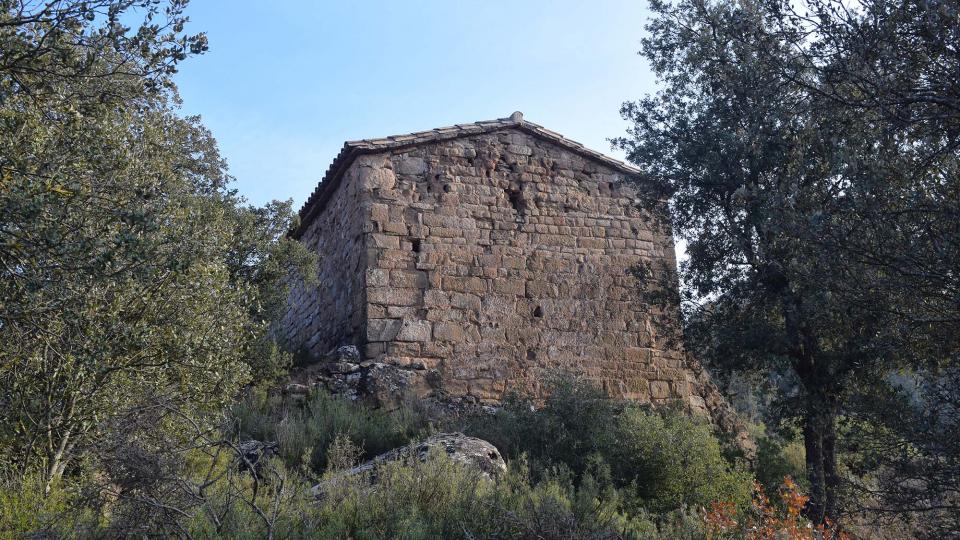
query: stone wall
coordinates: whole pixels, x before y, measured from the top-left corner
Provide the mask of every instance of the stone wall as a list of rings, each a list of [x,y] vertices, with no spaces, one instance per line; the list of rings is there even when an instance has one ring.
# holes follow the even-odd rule
[[[319,255],[318,284],[304,287],[302,283],[295,283],[290,294],[287,311],[281,325],[285,340],[298,355],[314,358],[321,357],[337,346],[344,344],[362,345],[365,326],[364,268],[366,259],[364,225],[369,220],[362,205],[360,184],[354,179],[358,171],[351,169],[346,172],[341,185],[333,194],[323,211],[310,222],[300,237],[300,241]]]
[[[652,283],[641,283],[627,270],[643,262],[674,269],[674,248],[669,229],[657,225],[647,210],[660,201],[641,200],[619,172],[520,130],[505,130],[359,157],[349,169],[361,193],[365,232],[366,331],[364,352],[367,360],[394,365],[423,374],[422,391],[495,403],[511,386],[539,392],[549,374],[563,370],[593,380],[613,395],[648,402],[678,398],[689,401],[691,387],[681,348],[664,338],[660,330],[678,321],[677,305],[652,302],[641,292]],[[349,210],[342,207],[325,209],[322,220]]]

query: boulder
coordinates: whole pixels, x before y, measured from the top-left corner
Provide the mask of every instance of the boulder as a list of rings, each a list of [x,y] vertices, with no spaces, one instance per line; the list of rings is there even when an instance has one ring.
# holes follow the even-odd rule
[[[296,383],[289,383],[283,388],[283,393],[287,395],[300,396],[304,396],[310,393],[311,389],[308,385]]]
[[[360,362],[360,353],[357,347],[353,345],[342,345],[337,347],[327,354],[327,361],[335,363],[339,362],[346,363],[355,364]]]
[[[438,433],[423,441],[391,450],[348,470],[333,478],[320,483],[313,487],[312,491],[315,496],[322,496],[328,484],[342,478],[369,473],[371,482],[376,483],[377,469],[384,464],[399,462],[410,463],[413,459],[424,463],[431,453],[443,452],[454,461],[479,471],[485,477],[495,479],[507,471],[507,466],[498,449],[487,441],[459,433]]]
[[[425,371],[392,364],[374,362],[364,367],[362,377],[360,381],[362,394],[379,407],[394,409],[400,406],[404,399],[409,397],[422,398],[429,394],[432,390]]]
[[[252,469],[258,472],[261,467],[263,462],[278,453],[278,444],[275,442],[263,442],[255,440],[241,441],[238,447],[239,455],[237,461],[238,470],[243,470]]]
[[[323,361],[302,367],[294,371],[289,382],[282,388],[283,394],[297,400],[303,399],[315,388],[325,388],[331,393],[345,396],[352,400],[362,399],[376,406],[391,409],[397,408],[405,399],[426,397],[436,392],[441,382],[439,372],[429,369],[421,362],[402,357],[390,358],[385,362],[361,361],[361,354],[357,347],[352,345],[340,345],[323,356]]]
[[[359,364],[348,362],[333,362],[325,365],[327,373],[332,376],[335,375],[352,373],[360,369]]]

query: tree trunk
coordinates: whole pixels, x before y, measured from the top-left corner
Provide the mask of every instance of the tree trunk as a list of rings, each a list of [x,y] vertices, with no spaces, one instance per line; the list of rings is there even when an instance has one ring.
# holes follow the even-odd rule
[[[839,409],[836,382],[832,377],[823,358],[817,358],[818,340],[803,324],[804,318],[800,299],[790,293],[787,286],[783,284],[783,306],[786,332],[790,343],[791,355],[794,359],[794,369],[806,390],[807,398],[803,427],[807,474],[810,482],[810,498],[805,512],[808,518],[816,524],[821,524],[828,518],[835,521],[837,513],[837,493],[840,483],[836,468],[836,434],[835,419]]]
[[[805,512],[808,518],[816,524],[823,523],[827,518],[835,522],[838,511],[838,493],[840,481],[836,465],[836,411],[829,398],[820,397],[812,399],[804,420],[804,437],[807,473],[810,483],[810,498]]]
[[[836,453],[836,442],[837,438],[836,427],[836,419],[837,413],[835,407],[831,405],[830,410],[826,412],[824,420],[824,430],[822,435],[823,445],[824,478],[825,490],[825,496],[824,511],[825,517],[836,523],[838,516],[838,494],[840,487],[840,478],[837,470]]]
[[[809,410],[805,416],[803,429],[805,450],[806,469],[810,486],[809,500],[805,510],[807,517],[815,523],[823,522],[824,513],[825,489],[824,458],[823,454],[824,446],[820,428],[818,424],[819,418],[815,410]]]
[[[70,444],[71,431],[67,430],[67,432],[61,437],[60,442],[55,451],[48,456],[48,463],[47,472],[44,484],[44,494],[49,495],[52,489],[54,483],[60,479],[66,467],[66,462],[65,455]]]

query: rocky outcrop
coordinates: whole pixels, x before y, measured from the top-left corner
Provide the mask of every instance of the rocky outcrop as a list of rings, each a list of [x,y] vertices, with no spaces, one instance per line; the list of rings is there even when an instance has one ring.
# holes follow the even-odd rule
[[[273,442],[263,442],[255,440],[248,440],[240,443],[237,448],[239,454],[237,460],[237,465],[239,470],[246,470],[251,469],[258,472],[265,461],[272,457],[277,455],[279,448],[277,443]]]
[[[335,348],[312,364],[300,368],[293,373],[290,381],[283,389],[284,394],[294,397],[307,396],[313,389],[320,389],[355,400],[363,399],[378,407],[395,408],[405,399],[424,397],[432,393],[439,380],[438,374],[422,365],[409,365],[401,366],[373,361],[362,361],[358,349],[351,345],[343,345]]]
[[[370,483],[376,483],[378,468],[390,463],[409,463],[414,461],[425,462],[431,454],[443,453],[454,461],[478,471],[487,478],[495,479],[507,471],[506,464],[498,449],[490,443],[481,439],[467,436],[461,433],[439,433],[421,442],[392,450],[377,456],[371,460],[350,469],[332,478],[318,484],[312,488],[314,495],[321,496],[329,485],[339,479],[365,474],[369,475]]]

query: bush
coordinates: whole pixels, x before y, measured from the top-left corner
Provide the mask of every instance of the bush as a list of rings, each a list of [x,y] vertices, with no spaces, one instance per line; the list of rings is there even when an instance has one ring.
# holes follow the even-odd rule
[[[752,477],[743,467],[732,465],[723,458],[718,440],[712,435],[710,427],[674,410],[653,411],[631,407],[622,413],[612,427],[616,430],[616,445],[607,452],[607,459],[614,464],[614,476],[629,482],[638,502],[651,511],[659,513],[680,509],[685,505],[705,506],[714,501],[730,501],[738,508],[746,507],[750,500]]]
[[[114,488],[81,490],[96,496],[48,499],[17,496],[18,485],[10,485],[0,501],[5,522],[16,523],[15,535],[50,532],[54,536],[141,536],[148,533],[203,538],[485,538],[602,539],[705,538],[706,514],[701,506],[715,500],[728,501],[727,511],[738,512],[742,471],[724,461],[708,427],[673,411],[653,411],[608,401],[589,387],[568,381],[559,384],[553,397],[538,411],[517,397],[506,409],[473,426],[497,437],[510,458],[509,470],[496,482],[440,453],[424,461],[388,463],[377,470],[375,484],[369,474],[343,475],[342,470],[372,455],[420,438],[430,428],[420,415],[405,409],[390,413],[319,392],[300,402],[254,390],[232,409],[234,425],[225,434],[180,452],[179,459],[158,461],[158,482],[117,488],[110,468],[86,475]],[[237,436],[280,443],[280,456],[259,463],[253,472],[238,466]],[[319,476],[326,482],[323,497],[317,502],[309,489]],[[81,521],[58,521],[56,515],[87,516]]]
[[[521,458],[513,462],[507,474],[495,483],[474,470],[463,466],[442,453],[436,453],[425,462],[391,463],[378,470],[376,487],[372,488],[366,475],[338,479],[326,494],[316,513],[311,515],[308,526],[318,538],[507,538],[578,539],[653,538],[659,526],[644,517],[630,516],[621,510],[617,493],[610,483],[609,471],[594,471],[586,474],[580,486],[576,488],[569,472],[559,469],[549,472],[540,483],[532,483],[526,459]],[[697,526],[702,530],[702,519]]]
[[[598,389],[571,379],[559,379],[552,384],[550,396],[539,409],[528,397],[512,396],[497,414],[478,418],[466,429],[472,434],[491,441],[510,459],[527,454],[536,475],[560,465],[571,471],[576,482],[580,482],[591,467],[606,464],[611,466],[616,488],[625,488],[630,505],[659,513],[679,510],[685,505],[704,505],[716,500],[731,501],[741,508],[749,504],[752,478],[743,466],[730,463],[724,458],[720,444],[708,426],[674,408],[653,409],[607,399]]]
[[[368,458],[407,443],[429,432],[429,424],[425,418],[410,408],[404,407],[392,412],[373,408],[321,391],[314,392],[304,401],[300,402],[277,395],[271,395],[262,390],[252,390],[233,410],[233,417],[241,439],[253,439],[278,443],[281,457],[288,467],[302,467],[319,475],[327,467],[327,449],[338,435],[344,435],[362,450],[360,458]]]
[[[762,435],[756,438],[757,442],[757,456],[755,470],[756,478],[767,492],[772,493],[776,492],[785,477],[796,478],[801,489],[808,489],[808,482],[806,474],[805,453],[802,439],[797,436],[786,440],[773,436]]]
[[[778,489],[779,504],[771,503],[760,483],[755,483],[752,504],[748,512],[737,513],[732,505],[727,503],[713,503],[703,519],[709,538],[723,539],[766,540],[772,539],[795,540],[849,540],[850,536],[838,529],[828,518],[824,524],[815,526],[801,515],[810,497],[803,494],[791,478],[787,475]]]
[[[45,494],[45,484],[41,474],[28,473],[20,477],[7,476],[0,479],[0,539],[23,538],[28,532],[55,531],[69,515],[69,509],[73,498],[67,489],[64,489],[62,479],[52,485],[49,493]]]
[[[503,407],[492,416],[486,415],[478,417],[464,430],[494,444],[506,457],[515,458],[523,454],[528,455],[535,471],[555,465],[562,464],[571,469],[578,478],[585,472],[591,456],[615,445],[616,435],[610,424],[623,411],[623,405],[608,398],[598,388],[567,378],[558,378],[550,382],[550,395],[539,408],[530,397],[514,393],[507,396]]]

